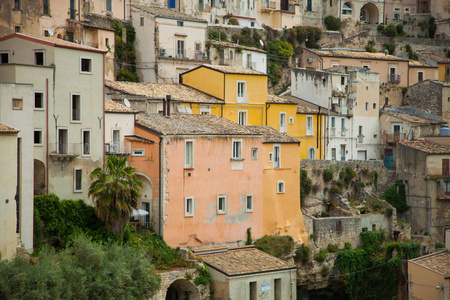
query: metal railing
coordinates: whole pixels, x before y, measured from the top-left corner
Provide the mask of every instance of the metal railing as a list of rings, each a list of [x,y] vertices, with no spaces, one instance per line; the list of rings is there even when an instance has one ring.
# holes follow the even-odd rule
[[[401,78],[400,74],[395,74],[389,73],[388,76],[389,83],[393,83],[398,84],[400,83]]]
[[[157,51],[157,57],[162,58],[173,58],[177,59],[196,60],[200,61],[204,60],[207,60],[207,57],[206,52],[203,52],[190,49],[189,50],[183,49],[163,48],[159,48],[159,51]]]
[[[105,143],[105,154],[109,155],[120,154],[130,154],[131,152],[131,143],[129,142],[112,142],[110,143]]]
[[[82,145],[81,143],[50,143],[49,146],[50,150],[50,154],[57,155],[81,155]]]
[[[446,82],[450,82],[450,74],[446,74],[445,76],[445,80]]]
[[[404,133],[385,133],[384,135],[384,139],[386,143],[394,143],[406,140],[406,134]]]

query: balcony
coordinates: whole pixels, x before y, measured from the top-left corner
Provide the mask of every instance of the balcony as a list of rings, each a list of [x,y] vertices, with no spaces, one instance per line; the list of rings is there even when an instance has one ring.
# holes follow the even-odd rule
[[[406,140],[406,134],[404,133],[385,133],[384,135],[384,139],[386,143],[395,143]]]
[[[292,4],[288,4],[288,6],[286,7],[282,7],[281,10],[282,12],[295,13],[294,5]]]
[[[388,75],[388,79],[389,83],[395,84],[399,84],[401,80],[401,78],[400,74],[390,73]]]
[[[445,76],[445,80],[446,82],[450,82],[450,74],[446,74]]]
[[[276,1],[266,1],[268,0],[264,1],[264,5],[261,9],[261,11],[265,11],[269,12],[275,10],[276,10]]]
[[[50,151],[49,152],[50,157],[58,161],[69,160],[77,157],[80,156],[82,148],[82,144],[80,143],[53,143],[49,144]]]
[[[330,130],[330,135],[331,137],[335,137],[336,135],[336,128],[335,127],[331,127]]]
[[[113,142],[109,143],[105,143],[105,154],[108,155],[126,155],[124,156],[130,155],[131,151],[131,144],[130,142],[126,142],[116,143]]]
[[[254,10],[242,9],[233,9],[232,11],[232,15],[235,16],[239,17],[239,16],[243,17],[247,17],[254,18],[256,17],[255,11]]]
[[[363,143],[364,139],[364,135],[361,134],[357,136],[358,143]]]
[[[189,60],[202,61],[206,61],[208,60],[206,52],[204,52],[193,50],[178,49],[168,48],[159,48],[157,52],[157,56],[158,58],[169,59],[178,59]]]

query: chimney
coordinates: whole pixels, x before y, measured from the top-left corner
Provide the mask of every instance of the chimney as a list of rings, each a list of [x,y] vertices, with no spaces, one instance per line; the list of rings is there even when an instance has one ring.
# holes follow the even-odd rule
[[[166,98],[163,98],[163,116],[164,116],[168,115],[166,113]]]
[[[171,95],[166,95],[167,103],[166,101],[167,107],[167,116],[170,116],[170,109]]]

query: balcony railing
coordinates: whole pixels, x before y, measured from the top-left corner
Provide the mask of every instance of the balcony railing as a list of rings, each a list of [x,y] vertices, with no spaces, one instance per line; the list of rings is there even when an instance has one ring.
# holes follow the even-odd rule
[[[263,9],[267,9],[274,10],[276,9],[276,1],[269,1],[265,0],[264,3]]]
[[[330,130],[330,136],[332,136],[332,137],[336,136],[336,128],[335,127],[331,127]]]
[[[55,158],[58,159],[66,159],[74,158],[80,156],[82,149],[82,144],[80,143],[53,143],[49,144],[49,152],[50,156]]]
[[[256,17],[255,11],[254,10],[242,9],[233,9],[232,12],[233,15],[236,16],[254,17]]]
[[[131,143],[129,142],[120,142],[118,143],[113,142],[109,143],[105,143],[105,154],[108,155],[129,155],[131,152]]]
[[[450,82],[450,74],[446,74],[445,76],[445,80],[446,82]]]
[[[191,60],[202,61],[207,60],[207,57],[206,52],[204,52],[193,50],[185,50],[187,49],[182,50],[170,48],[159,48],[159,50],[157,53],[157,57],[162,58],[167,58],[182,59]]]
[[[385,133],[385,142],[388,143],[395,143],[406,140],[406,134],[404,133]]]
[[[398,84],[400,83],[401,79],[400,74],[395,74],[389,73],[388,76],[389,83]]]

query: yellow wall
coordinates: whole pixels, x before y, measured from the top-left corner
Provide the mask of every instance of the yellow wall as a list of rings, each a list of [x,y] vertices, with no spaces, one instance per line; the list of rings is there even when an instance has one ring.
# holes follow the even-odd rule
[[[223,100],[224,98],[224,76],[226,75],[220,72],[203,67],[201,67],[188,73],[182,75],[183,83],[184,84],[192,87],[211,95]]]
[[[432,300],[447,299],[449,298],[442,297],[444,291],[436,289],[436,286],[444,283],[448,286],[449,280],[444,278],[445,276],[419,265],[411,261],[408,261],[408,273],[410,276],[411,282],[410,299],[418,300],[420,299],[425,300]]]
[[[443,81],[447,81],[445,79],[446,72],[446,68],[449,68],[450,66],[450,64],[438,63],[437,65],[439,69],[438,70],[438,80]]]
[[[324,159],[324,138],[323,140],[324,132],[324,115],[312,114],[297,114],[297,119],[294,121],[298,124],[297,127],[297,135],[291,135],[301,141],[300,150],[300,159],[308,159],[308,150],[312,145],[316,150],[316,159]],[[313,116],[313,134],[306,136],[306,116]]]
[[[267,105],[268,106],[267,113],[267,125],[279,131],[280,131],[280,113],[286,113],[286,121],[287,125],[286,126],[287,132],[283,132],[295,138],[299,131],[299,127],[306,125],[304,124],[300,124],[297,120],[297,104],[274,104],[272,103]],[[289,118],[294,118],[293,124],[289,124]]]
[[[250,99],[246,99],[248,104],[255,104],[264,105],[267,101],[267,76],[257,75],[233,74],[226,74],[225,87],[225,103],[236,103],[237,89],[237,81],[245,81],[247,89],[246,93]]]
[[[281,168],[273,168],[273,162],[269,162],[269,153],[273,151],[274,143],[263,143],[263,168],[264,166],[263,176],[263,235],[271,235],[276,233],[292,236],[296,242],[307,244],[308,240],[306,231],[304,225],[300,204],[300,182],[299,178],[300,174],[300,163],[298,159],[299,146],[295,143],[287,143],[279,144],[281,148],[280,160]],[[277,193],[277,187],[278,181],[284,181],[285,185],[285,193]]]

